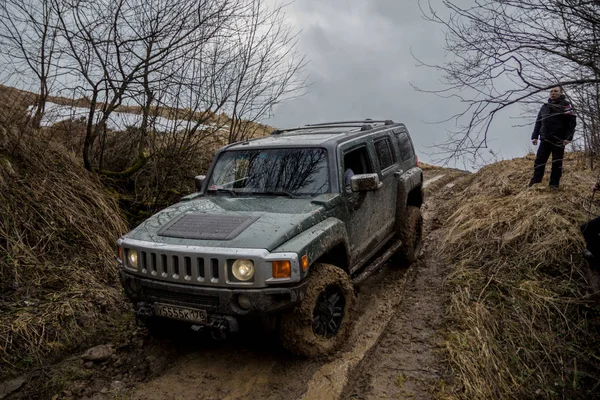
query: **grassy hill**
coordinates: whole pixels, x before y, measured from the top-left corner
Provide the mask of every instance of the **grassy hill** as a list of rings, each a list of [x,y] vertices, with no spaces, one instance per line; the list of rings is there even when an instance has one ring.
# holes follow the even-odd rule
[[[59,144],[38,141],[34,134],[15,128],[0,127],[0,379],[27,369],[50,356],[61,354],[90,338],[101,320],[125,306],[117,280],[114,250],[116,238],[128,229],[116,202],[96,176],[83,169],[79,162]]]
[[[438,250],[450,265],[448,285],[451,300],[448,311],[447,357],[464,391],[457,397],[468,399],[516,398],[521,399],[548,398],[595,398],[599,397],[600,359],[600,318],[598,303],[588,289],[585,263],[580,254],[584,244],[578,225],[600,213],[600,204],[591,202],[591,187],[598,177],[598,172],[589,170],[581,154],[567,153],[560,191],[551,191],[547,181],[530,189],[526,187],[532,172],[534,156],[499,162],[485,167],[457,184],[438,218],[444,226],[443,246]]]
[[[112,116],[115,120],[95,138],[93,148],[89,154],[90,165],[99,175],[105,186],[110,187],[126,217],[129,225],[134,226],[153,213],[194,190],[194,177],[205,172],[215,151],[229,142],[229,131],[232,121],[226,114],[209,112],[203,113],[165,107],[151,110],[157,121],[156,128],[142,132],[139,126],[125,126],[141,119],[133,117],[142,113],[141,107],[120,106]],[[89,107],[88,99],[71,99],[60,97],[50,97],[48,101],[60,107],[48,107],[48,115],[56,115],[56,108],[60,108],[58,114],[67,117],[69,108],[79,108],[72,119],[51,118],[54,124],[44,121],[41,129],[37,131],[35,140],[60,144],[83,163],[83,151],[86,135],[85,110],[79,107]],[[26,127],[29,119],[28,107],[35,105],[36,94],[0,85],[0,125]],[[269,134],[273,128],[249,121],[237,121],[236,126],[255,138]],[[198,122],[198,127],[191,132],[178,130],[189,121]],[[167,126],[178,131],[158,131],[164,127],[165,118],[170,122]]]

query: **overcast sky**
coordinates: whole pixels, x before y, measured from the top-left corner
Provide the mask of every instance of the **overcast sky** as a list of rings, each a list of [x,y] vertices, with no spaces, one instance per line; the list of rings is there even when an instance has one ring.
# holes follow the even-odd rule
[[[417,92],[410,84],[427,89],[441,89],[440,76],[436,70],[421,66],[411,54],[430,64],[442,62],[445,56],[444,45],[444,33],[441,26],[424,20],[417,0],[296,0],[287,7],[287,15],[295,27],[302,30],[299,37],[299,50],[307,55],[310,62],[307,69],[312,86],[307,96],[285,102],[277,107],[274,117],[266,122],[275,127],[287,127],[319,122],[361,118],[388,119],[405,123],[411,133],[420,159],[430,162],[438,157],[431,155],[435,150],[428,147],[445,140],[447,129],[453,128],[453,124],[431,124],[427,122],[442,120],[463,109],[456,100],[442,99],[432,94]],[[499,159],[508,159],[524,155],[531,146],[529,139],[533,124],[523,127],[515,127],[529,121],[514,119],[522,113],[518,107],[513,107],[498,115],[491,131],[492,146]],[[431,4],[441,11],[440,0],[431,0]]]

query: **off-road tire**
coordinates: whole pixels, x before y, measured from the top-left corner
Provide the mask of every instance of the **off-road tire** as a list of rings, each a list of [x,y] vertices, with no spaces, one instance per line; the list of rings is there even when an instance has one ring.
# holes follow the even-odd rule
[[[397,258],[401,261],[412,263],[417,259],[421,251],[423,243],[423,219],[420,208],[415,206],[407,206],[404,222],[398,232],[398,236],[403,243],[397,254]]]
[[[316,357],[333,353],[342,345],[350,332],[351,320],[351,315],[355,299],[354,288],[348,275],[341,269],[333,265],[319,263],[314,265],[308,279],[305,296],[301,303],[291,310],[282,315],[279,329],[280,341],[287,350],[295,354],[307,357]],[[337,332],[330,337],[316,334],[313,327],[313,322],[319,327],[315,314],[318,313],[317,307],[317,301],[322,302],[332,291],[337,294],[339,298],[343,297],[343,306],[339,303],[343,313]]]

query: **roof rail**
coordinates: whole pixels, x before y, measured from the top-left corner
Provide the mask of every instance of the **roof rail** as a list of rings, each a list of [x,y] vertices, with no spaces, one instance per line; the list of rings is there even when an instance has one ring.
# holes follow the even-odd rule
[[[336,122],[329,122],[313,124],[308,124],[304,126],[285,129],[278,129],[271,132],[271,135],[278,135],[287,132],[302,130],[309,130],[321,128],[360,128],[360,131],[364,131],[373,129],[378,126],[385,125],[391,125],[395,123],[393,120],[378,120],[367,119],[363,120],[340,121]]]
[[[380,123],[385,125],[389,125],[394,124],[394,120],[378,120],[367,119],[363,120],[353,120],[349,121],[329,122],[314,124],[305,125],[310,127],[319,126],[342,125],[349,124],[373,124]]]
[[[360,128],[361,131],[373,129],[373,128],[370,124],[366,124],[361,122],[360,123],[356,123],[330,124],[320,124],[308,125],[300,127],[284,129],[278,129],[271,132],[271,135],[278,135],[286,132],[290,132],[302,130],[312,130],[320,128]]]

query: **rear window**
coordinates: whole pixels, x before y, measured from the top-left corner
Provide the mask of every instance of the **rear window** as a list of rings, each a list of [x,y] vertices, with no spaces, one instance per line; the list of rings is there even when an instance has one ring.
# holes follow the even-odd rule
[[[398,140],[399,144],[400,156],[403,162],[407,161],[414,158],[414,153],[411,141],[406,132],[400,132],[395,135]]]
[[[381,170],[383,170],[393,165],[394,164],[394,160],[390,142],[388,138],[384,138],[374,142],[375,149],[378,157]]]

